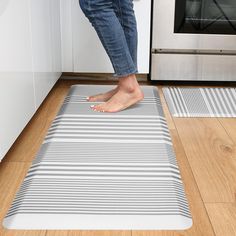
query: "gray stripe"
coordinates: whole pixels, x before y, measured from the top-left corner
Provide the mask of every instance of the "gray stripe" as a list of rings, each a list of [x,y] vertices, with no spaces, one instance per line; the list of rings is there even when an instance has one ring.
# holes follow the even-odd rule
[[[163,88],[165,98],[171,113],[173,116],[182,117],[236,117],[236,92],[235,88],[190,88],[168,87]],[[188,104],[187,105],[187,111],[184,110],[184,103]],[[209,104],[210,112],[206,105]],[[176,110],[176,112],[173,111]]]

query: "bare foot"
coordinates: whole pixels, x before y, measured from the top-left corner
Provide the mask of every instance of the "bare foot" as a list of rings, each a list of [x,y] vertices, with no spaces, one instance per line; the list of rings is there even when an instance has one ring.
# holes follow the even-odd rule
[[[135,76],[131,76],[120,79],[119,82],[118,90],[107,102],[96,105],[92,105],[91,108],[96,111],[101,112],[117,112],[125,109],[140,101],[144,98],[144,95],[137,81]]]
[[[87,97],[87,101],[93,102],[100,101],[106,101],[110,99],[118,90],[118,87],[116,87],[116,88],[105,93],[103,93],[92,96]]]

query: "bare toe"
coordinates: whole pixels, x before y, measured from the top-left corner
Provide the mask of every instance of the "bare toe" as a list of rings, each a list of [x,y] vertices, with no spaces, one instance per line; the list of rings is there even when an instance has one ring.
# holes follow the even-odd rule
[[[100,112],[105,110],[106,104],[105,103],[101,103],[97,105],[95,105],[91,108],[95,111],[96,111]]]
[[[92,106],[92,108],[94,111],[103,112],[116,112],[121,111],[129,107],[142,100],[144,96],[143,93],[140,88],[138,88],[131,92],[129,92],[122,90],[120,90],[111,97],[107,102],[100,104]]]
[[[93,109],[95,111],[100,112],[104,112],[104,108],[105,110],[104,105],[106,103],[101,103],[103,104],[93,105],[90,106],[92,110]]]
[[[87,97],[87,101],[94,102],[100,100],[102,98],[103,94],[98,94],[96,95]]]
[[[106,101],[110,99],[118,90],[117,86],[116,88],[105,93],[101,93],[96,95],[87,97],[87,100],[91,102],[104,101]]]

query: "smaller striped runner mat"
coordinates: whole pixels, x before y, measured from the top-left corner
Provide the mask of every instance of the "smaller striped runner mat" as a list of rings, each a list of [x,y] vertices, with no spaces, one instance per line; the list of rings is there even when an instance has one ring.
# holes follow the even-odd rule
[[[3,222],[4,226],[9,229],[57,229],[98,230],[141,229],[152,230],[163,229],[186,229],[192,226],[192,220],[175,156],[171,139],[160,101],[157,88],[150,86],[142,86],[145,98],[137,104],[123,111],[116,113],[104,113],[94,112],[90,107],[92,103],[85,100],[88,95],[101,93],[111,90],[114,86],[84,85],[72,86],[50,128],[39,151],[20,188]]]
[[[170,87],[164,87],[163,92],[169,109],[172,115],[176,117],[236,117],[236,88],[192,88]]]

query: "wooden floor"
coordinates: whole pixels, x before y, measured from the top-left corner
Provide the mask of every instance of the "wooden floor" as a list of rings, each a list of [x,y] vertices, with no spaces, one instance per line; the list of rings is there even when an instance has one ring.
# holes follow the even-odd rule
[[[158,86],[171,135],[178,162],[194,222],[193,227],[186,231],[16,231],[3,229],[0,225],[0,235],[9,236],[17,235],[30,236],[42,235],[53,236],[67,235],[92,236],[183,236],[232,236],[236,235],[236,119],[226,118],[172,118],[168,110],[161,91],[161,86]],[[64,98],[72,84],[82,83],[103,84],[103,83],[96,81],[59,80],[39,109],[7,154],[0,166],[0,218],[1,222],[9,207],[15,194],[24,178],[43,140],[50,125],[58,111]],[[115,82],[104,82],[107,84],[112,84]],[[144,81],[140,84],[147,84]]]

